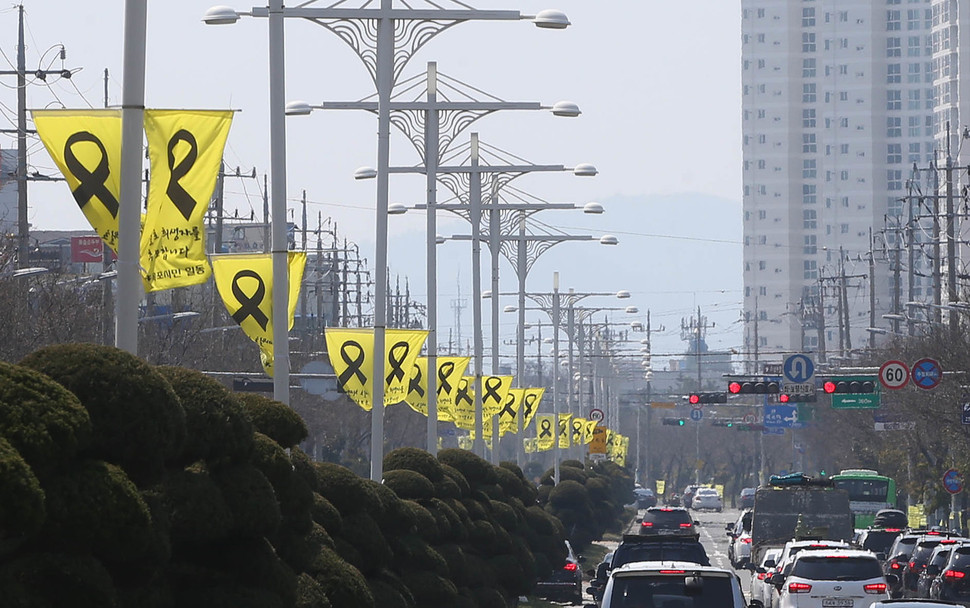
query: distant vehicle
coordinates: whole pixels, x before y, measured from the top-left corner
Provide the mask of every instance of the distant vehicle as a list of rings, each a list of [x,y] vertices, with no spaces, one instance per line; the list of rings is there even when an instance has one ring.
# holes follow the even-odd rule
[[[681,495],[681,505],[685,508],[691,508],[692,504],[692,500],[696,490],[703,486],[697,485],[688,485],[684,490]]]
[[[964,543],[954,539],[942,540],[930,555],[926,565],[918,577],[916,597],[923,598],[930,598],[933,585],[941,574],[945,566],[948,562],[954,550]]]
[[[728,549],[728,558],[733,568],[742,568],[750,561],[751,549],[751,522],[753,514],[750,510],[742,512],[735,523],[726,525],[727,534],[731,539]]]
[[[636,488],[634,491],[637,509],[643,509],[655,506],[657,505],[657,498],[655,494],[652,490],[645,488]]]
[[[684,507],[652,507],[645,510],[637,519],[640,523],[639,534],[644,535],[696,535],[695,523],[689,513]]]
[[[613,571],[605,588],[602,608],[634,608],[662,606],[704,608],[745,608],[746,605],[738,577],[730,570],[684,562],[634,562]]]
[[[770,608],[773,588],[766,581],[767,577],[774,572],[777,565],[777,561],[781,553],[781,548],[775,548],[765,551],[764,556],[760,563],[753,567],[749,592],[750,605],[754,608]]]
[[[778,592],[778,608],[830,607],[835,608],[868,608],[876,601],[889,599],[888,584],[880,569],[879,563],[871,552],[852,549],[821,549],[802,551],[796,556],[788,573],[775,573],[768,579]]]
[[[896,484],[892,478],[881,475],[876,470],[864,469],[846,469],[830,478],[836,487],[847,491],[849,495],[850,507],[855,518],[854,528],[865,528],[874,525],[875,513],[885,509],[896,509]]]
[[[536,588],[536,596],[540,598],[570,603],[574,605],[582,604],[582,571],[580,567],[583,558],[575,553],[571,544],[566,540],[567,556],[565,563],[559,568],[554,570],[548,578],[538,581]]]
[[[755,495],[758,488],[752,487],[748,487],[741,490],[738,497],[738,509],[749,509],[754,507]]]
[[[901,528],[888,528],[882,529],[872,528],[859,531],[853,543],[862,549],[869,550],[876,554],[879,561],[885,561],[889,556],[889,552],[896,539],[903,534],[904,530]]]
[[[939,545],[954,545],[963,541],[935,535],[926,535],[917,540],[915,547],[902,574],[902,591],[905,596],[927,597],[919,595],[919,582],[924,570],[930,562],[930,558]],[[926,584],[928,596],[928,580]]]
[[[970,544],[962,544],[953,550],[949,559],[943,567],[941,573],[932,584],[930,590],[930,597],[939,600],[958,602],[965,606],[970,604]]]
[[[870,608],[954,608],[962,605],[950,602],[930,599],[908,598],[910,599],[893,599],[876,602],[871,604]]]
[[[691,508],[695,510],[709,510],[721,512],[723,507],[721,498],[716,489],[710,488],[698,488],[693,496],[692,501]]]

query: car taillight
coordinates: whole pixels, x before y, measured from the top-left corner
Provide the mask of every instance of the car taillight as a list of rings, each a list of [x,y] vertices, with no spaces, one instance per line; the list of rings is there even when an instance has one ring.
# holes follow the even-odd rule
[[[918,573],[922,570],[922,566],[916,565],[918,564],[914,561],[910,561],[908,565],[908,566],[910,573]]]
[[[895,570],[897,570],[901,568],[901,566],[899,562],[891,562],[890,567],[890,569]]]
[[[642,527],[652,527],[654,523],[645,521],[641,523]]]
[[[750,544],[752,541],[752,539],[747,537],[745,537],[740,539],[743,544]]]
[[[680,526],[682,528],[688,528],[692,527],[693,524],[689,523],[681,523]]]
[[[660,570],[659,573],[662,574],[683,574],[686,572],[683,570]]]
[[[946,570],[943,574],[943,578],[953,580],[962,579],[966,576],[963,571],[955,570]]]
[[[803,593],[810,593],[812,586],[809,584],[797,582],[793,582],[788,585],[788,591],[790,594]]]
[[[758,580],[763,580],[766,578],[767,574],[768,573],[758,573],[757,576]]]
[[[864,585],[864,590],[866,594],[881,594],[885,593],[887,588],[887,584],[883,583],[873,583]]]
[[[564,570],[572,572],[578,570],[578,566],[577,564],[572,562],[569,562],[564,565]]]

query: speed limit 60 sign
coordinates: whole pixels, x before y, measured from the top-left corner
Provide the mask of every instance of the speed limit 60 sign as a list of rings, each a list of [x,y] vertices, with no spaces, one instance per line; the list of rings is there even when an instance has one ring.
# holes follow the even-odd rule
[[[908,367],[905,363],[895,360],[891,360],[884,363],[879,370],[879,379],[882,385],[888,389],[901,389],[909,382],[910,376],[910,371]]]

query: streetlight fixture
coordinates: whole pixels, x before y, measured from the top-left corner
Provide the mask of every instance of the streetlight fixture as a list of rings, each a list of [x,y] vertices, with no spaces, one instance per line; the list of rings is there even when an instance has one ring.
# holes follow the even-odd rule
[[[441,4],[425,0],[426,9],[394,9],[393,0],[381,0],[378,7],[370,7],[371,1],[358,8],[341,7],[342,2],[320,8],[306,6],[284,7],[284,0],[270,0],[269,6],[252,8],[250,15],[269,18],[271,161],[273,180],[273,199],[274,355],[277,360],[274,378],[274,397],[288,403],[288,382],[289,370],[286,314],[288,286],[286,259],[285,191],[284,72],[283,18],[288,17],[305,19],[321,25],[339,36],[357,53],[375,82],[377,94],[378,133],[375,240],[376,244],[375,267],[379,277],[387,268],[387,214],[389,202],[390,130],[390,103],[396,77],[415,53],[439,33],[453,25],[473,20],[527,20],[544,29],[562,29],[571,25],[562,11],[546,10],[532,16],[509,10],[475,10],[456,0],[448,0],[456,9],[442,8]],[[371,429],[371,480],[379,481],[383,478],[384,384],[377,380],[374,384]],[[383,378],[385,369],[386,281],[378,280],[375,285],[374,330],[374,356],[373,378]],[[234,24],[242,13],[228,7],[218,6],[207,11],[203,19],[208,24]],[[143,90],[141,102],[131,107],[143,107]],[[129,0],[129,4],[145,4]],[[139,146],[127,146],[133,151]]]

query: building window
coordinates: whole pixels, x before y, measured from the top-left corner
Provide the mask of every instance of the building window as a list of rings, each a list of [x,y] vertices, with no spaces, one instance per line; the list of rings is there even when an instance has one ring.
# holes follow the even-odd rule
[[[887,31],[897,31],[901,30],[901,11],[897,10],[887,10]]]
[[[813,209],[807,209],[803,211],[803,229],[817,229],[817,212]]]
[[[802,32],[802,51],[806,53],[812,53],[816,51],[816,37],[815,33],[807,32]]]
[[[910,89],[908,92],[908,110],[919,110],[921,105],[921,98],[920,100],[921,92],[919,89]]]
[[[849,171],[847,170],[844,170],[840,171],[840,180],[843,181],[848,181],[849,177]]]
[[[895,63],[893,64],[888,64],[887,68],[888,70],[887,82],[890,84],[897,84],[901,83],[901,64]]]
[[[813,179],[817,177],[817,161],[814,159],[803,159],[803,179]]]
[[[758,262],[759,270],[763,271],[766,270],[766,261],[760,261]]]
[[[812,103],[816,101],[816,87],[815,83],[804,83],[803,86],[803,92],[802,103]]]
[[[887,40],[887,57],[901,57],[901,39],[898,37],[889,37]]]
[[[917,163],[917,164],[921,161],[920,154],[921,143],[910,143],[908,149],[907,162],[911,164]]]
[[[910,137],[918,137],[922,134],[921,121],[920,116],[910,116],[908,123],[908,133]]]
[[[890,191],[897,191],[902,190],[903,186],[902,175],[902,170],[896,169],[891,169],[887,171],[887,189]]]
[[[902,132],[901,129],[901,117],[887,117],[887,137],[901,137]]]
[[[887,161],[888,164],[902,164],[902,148],[901,144],[888,144]]]
[[[849,153],[849,144],[843,143],[844,144],[840,144],[840,154],[843,155],[848,155]]]
[[[887,91],[887,110],[902,110],[901,95],[901,91],[899,90],[891,89]]]
[[[804,260],[803,264],[804,270],[803,279],[818,279],[817,262],[814,260]]]
[[[914,83],[918,84],[921,80],[920,63],[910,63],[908,66],[908,75],[907,79],[908,83]],[[943,58],[948,60],[948,57]]]
[[[810,204],[816,204],[817,200],[816,187],[814,184],[803,184],[802,188],[803,190],[803,204],[809,205]]]
[[[807,58],[802,60],[802,68],[803,72],[802,77],[805,78],[814,78],[816,75],[816,59],[812,58]]]
[[[841,234],[848,234],[849,232],[849,224],[843,222],[840,226],[840,230]]]
[[[802,137],[803,141],[803,153],[816,153],[817,151],[816,135],[813,133],[803,133]]]
[[[815,8],[802,8],[802,27],[811,27],[815,26]]]
[[[759,286],[759,295],[762,296],[766,296],[766,288],[765,286],[761,286],[760,288]]]
[[[802,112],[803,124],[803,128],[816,128],[816,109],[803,109]]]
[[[804,238],[804,244],[803,253],[807,255],[812,255],[817,253],[817,239],[816,235],[805,235]]]

